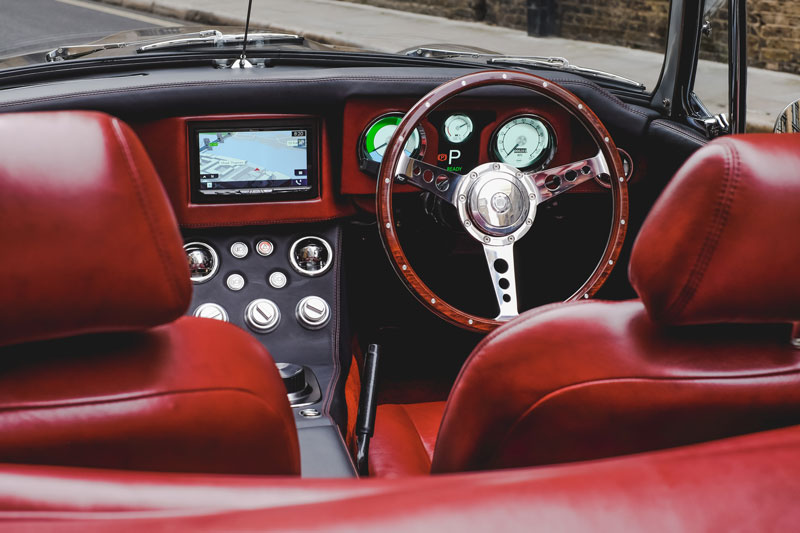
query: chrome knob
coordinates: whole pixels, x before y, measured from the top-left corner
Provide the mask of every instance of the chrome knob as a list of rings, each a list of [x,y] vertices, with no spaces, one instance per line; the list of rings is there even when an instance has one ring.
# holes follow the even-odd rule
[[[237,273],[233,273],[228,276],[226,280],[226,284],[229,289],[233,291],[238,291],[244,288],[246,282],[243,276]]]
[[[290,263],[295,270],[301,274],[312,277],[319,276],[325,273],[331,266],[333,262],[333,251],[330,245],[322,238],[314,236],[309,236],[298,239],[289,250],[289,259]]]
[[[238,241],[231,245],[230,251],[232,255],[236,258],[241,259],[247,256],[249,252],[249,248],[244,242]]]
[[[268,278],[268,282],[272,288],[279,289],[285,287],[288,281],[287,276],[283,272],[275,271],[270,274]]]
[[[193,316],[198,317],[219,320],[224,322],[228,322],[229,318],[225,309],[217,303],[203,303],[194,310]]]
[[[245,310],[245,320],[248,326],[260,333],[267,333],[273,331],[278,325],[280,321],[280,311],[276,304],[270,300],[266,299],[256,299],[249,303]]]
[[[308,296],[299,301],[296,310],[296,318],[303,327],[313,330],[319,329],[325,326],[330,319],[330,307],[326,301],[320,297],[316,296]]]
[[[216,251],[206,243],[198,242],[192,242],[184,245],[184,249],[186,254],[189,267],[191,280],[196,283],[201,283],[213,278],[219,267],[219,260]]]

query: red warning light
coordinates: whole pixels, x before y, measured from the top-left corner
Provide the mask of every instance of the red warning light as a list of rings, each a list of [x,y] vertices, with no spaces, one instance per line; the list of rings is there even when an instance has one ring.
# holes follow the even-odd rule
[[[440,161],[446,161],[447,159],[447,154],[443,154],[443,153],[437,155],[437,160]]]

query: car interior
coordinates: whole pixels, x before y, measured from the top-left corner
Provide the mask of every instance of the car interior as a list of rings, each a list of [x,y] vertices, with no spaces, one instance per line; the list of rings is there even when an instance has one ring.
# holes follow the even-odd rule
[[[800,139],[794,135],[748,134],[715,138],[579,75],[552,71],[489,70],[452,66],[280,66],[239,70],[186,66],[75,74],[65,81],[5,87],[0,93],[0,241],[6,251],[0,317],[0,503],[5,524],[34,528],[145,529],[168,517],[175,528],[399,530],[480,526],[530,520],[543,530],[558,522],[567,530],[652,525],[660,514],[641,501],[649,498],[672,510],[672,520],[649,528],[699,530],[742,527],[725,510],[769,493],[757,506],[778,530],[798,517],[778,512],[796,492],[800,413],[800,291],[792,275],[800,258],[794,237],[800,225]],[[258,144],[294,172],[263,168],[245,153]],[[520,135],[539,136],[536,149],[519,149]]]

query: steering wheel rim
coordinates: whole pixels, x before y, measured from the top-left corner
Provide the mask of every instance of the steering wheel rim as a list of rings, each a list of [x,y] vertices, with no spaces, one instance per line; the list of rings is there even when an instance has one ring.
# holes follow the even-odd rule
[[[512,277],[513,303],[516,307],[516,287],[513,263],[513,244],[531,228],[537,205],[603,173],[610,175],[612,199],[612,223],[604,252],[591,274],[580,288],[564,301],[588,298],[597,292],[608,277],[616,264],[622,248],[627,227],[628,197],[626,180],[618,150],[606,128],[588,106],[569,91],[550,81],[528,73],[506,70],[496,70],[467,74],[438,86],[423,97],[410,109],[396,129],[387,146],[379,174],[376,195],[376,209],[381,240],[394,270],[408,289],[424,306],[443,319],[464,329],[480,332],[489,332],[515,316],[507,312],[509,299],[501,300],[498,278]],[[404,144],[420,122],[438,106],[465,91],[489,85],[512,85],[528,89],[555,102],[577,119],[591,136],[599,150],[595,157],[556,167],[526,173],[504,164],[486,163],[463,175],[443,170],[404,154]],[[392,191],[395,181],[414,185],[423,190],[433,193],[456,206],[465,229],[474,237],[482,241],[498,298],[500,313],[496,318],[479,317],[458,309],[444,301],[429,288],[411,266],[399,242],[394,222]],[[519,218],[520,209],[515,210],[514,224],[496,229],[481,218],[465,214],[475,195],[466,196],[465,192],[474,190],[479,182],[504,182],[514,199],[513,204],[522,207],[528,202],[523,218]],[[510,274],[499,273],[492,266],[492,252],[497,252],[498,259],[511,259]],[[554,190],[545,186],[545,181],[557,175],[559,184]],[[497,202],[503,207],[510,201],[506,195]],[[510,298],[507,291],[501,297]]]

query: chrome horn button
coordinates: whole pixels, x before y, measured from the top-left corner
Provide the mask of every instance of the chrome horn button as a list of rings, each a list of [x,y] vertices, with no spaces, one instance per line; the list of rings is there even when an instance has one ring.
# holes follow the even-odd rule
[[[496,236],[504,236],[512,233],[522,225],[529,210],[529,203],[527,195],[522,186],[515,177],[508,178],[500,173],[493,172],[477,182],[472,188],[468,198],[470,217],[475,225],[479,227],[483,232]]]
[[[459,200],[457,206],[462,224],[471,235],[484,244],[499,245],[508,244],[522,237],[531,227],[538,202],[538,190],[530,178],[515,168],[501,163],[487,163],[477,167],[460,182],[456,196]]]

